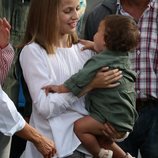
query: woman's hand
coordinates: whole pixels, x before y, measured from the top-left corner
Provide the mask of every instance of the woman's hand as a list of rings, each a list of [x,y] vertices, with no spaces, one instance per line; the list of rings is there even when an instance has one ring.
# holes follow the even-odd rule
[[[110,125],[111,124],[107,122],[107,123],[104,124],[104,130],[102,132],[104,133],[102,134],[106,136],[105,137],[109,138],[109,140],[114,141],[117,139],[118,133],[115,129],[115,128]]]
[[[102,69],[98,71],[95,77],[91,82],[92,83],[89,83],[79,95],[78,97],[85,95],[85,94],[93,89],[98,88],[111,88],[115,87],[119,85],[119,82],[117,82],[122,76],[122,71],[119,71],[119,69],[115,69],[111,70],[107,67],[102,67],[104,68],[100,68]]]
[[[95,51],[97,50],[94,50],[94,42],[92,41],[81,39],[79,39],[79,42],[84,45],[81,50],[83,51],[84,50],[89,49]]]
[[[9,44],[10,38],[10,31],[11,27],[8,21],[4,18],[2,20],[0,17],[0,48],[4,48]]]
[[[122,76],[122,71],[119,71],[119,69],[115,69],[111,70],[107,67],[104,67],[100,70],[99,70],[95,77],[89,85],[89,86],[91,89],[100,88],[110,88],[118,86],[120,84],[117,82]]]

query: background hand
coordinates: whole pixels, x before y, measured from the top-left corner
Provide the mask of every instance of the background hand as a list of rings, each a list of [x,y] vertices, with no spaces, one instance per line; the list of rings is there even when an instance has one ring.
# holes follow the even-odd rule
[[[10,31],[11,27],[9,23],[6,19],[6,18],[1,19],[0,17],[0,48],[4,48],[9,44],[10,38]]]
[[[34,144],[38,150],[44,157],[45,158],[49,158],[53,157],[56,152],[55,146],[53,142],[47,138],[42,136],[39,140],[39,142],[34,142]]]

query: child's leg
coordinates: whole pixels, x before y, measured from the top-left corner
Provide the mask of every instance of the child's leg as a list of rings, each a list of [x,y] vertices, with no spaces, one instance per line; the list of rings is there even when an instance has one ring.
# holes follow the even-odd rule
[[[74,130],[76,134],[82,143],[89,152],[96,157],[98,157],[98,154],[100,150],[100,147],[96,138],[95,135],[101,134],[101,130],[103,130],[102,128],[104,127],[100,126],[100,122],[98,125],[98,122],[91,117],[90,116],[86,116],[76,121],[74,126]]]
[[[106,141],[107,139],[102,136],[100,137],[99,137],[98,141],[101,147],[107,149],[114,151],[113,152],[113,158],[125,158],[126,156],[125,157],[126,153],[114,142],[110,143],[112,144],[106,142],[108,141]]]
[[[86,116],[76,121],[75,124],[74,130],[76,134],[82,143],[89,152],[96,157],[98,157],[99,151],[100,153],[101,148],[96,137],[97,136],[104,136],[101,138],[103,138],[105,142],[103,143],[102,147],[106,147],[106,149],[109,149],[113,151],[114,153],[114,158],[124,158],[126,154],[117,144],[111,141],[107,141],[107,140],[103,134],[103,132],[102,132],[104,129],[105,128],[103,124],[97,121],[91,117],[90,116]]]

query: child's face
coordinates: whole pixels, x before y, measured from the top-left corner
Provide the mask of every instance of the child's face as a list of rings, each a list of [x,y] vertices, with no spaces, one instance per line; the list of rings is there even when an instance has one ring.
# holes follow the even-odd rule
[[[104,50],[105,48],[105,44],[104,37],[105,27],[103,22],[101,22],[98,28],[98,30],[96,34],[94,36],[94,49],[98,52],[100,52]]]
[[[60,26],[60,31],[62,35],[66,34],[70,34],[73,33],[76,29],[77,23],[79,19],[79,16],[80,4],[79,0],[62,0],[61,3],[60,10],[59,10]]]

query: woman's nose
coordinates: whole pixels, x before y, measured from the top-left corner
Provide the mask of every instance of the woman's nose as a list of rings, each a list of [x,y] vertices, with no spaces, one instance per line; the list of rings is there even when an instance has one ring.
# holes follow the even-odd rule
[[[72,17],[74,19],[79,19],[79,11],[74,11],[74,13]]]

